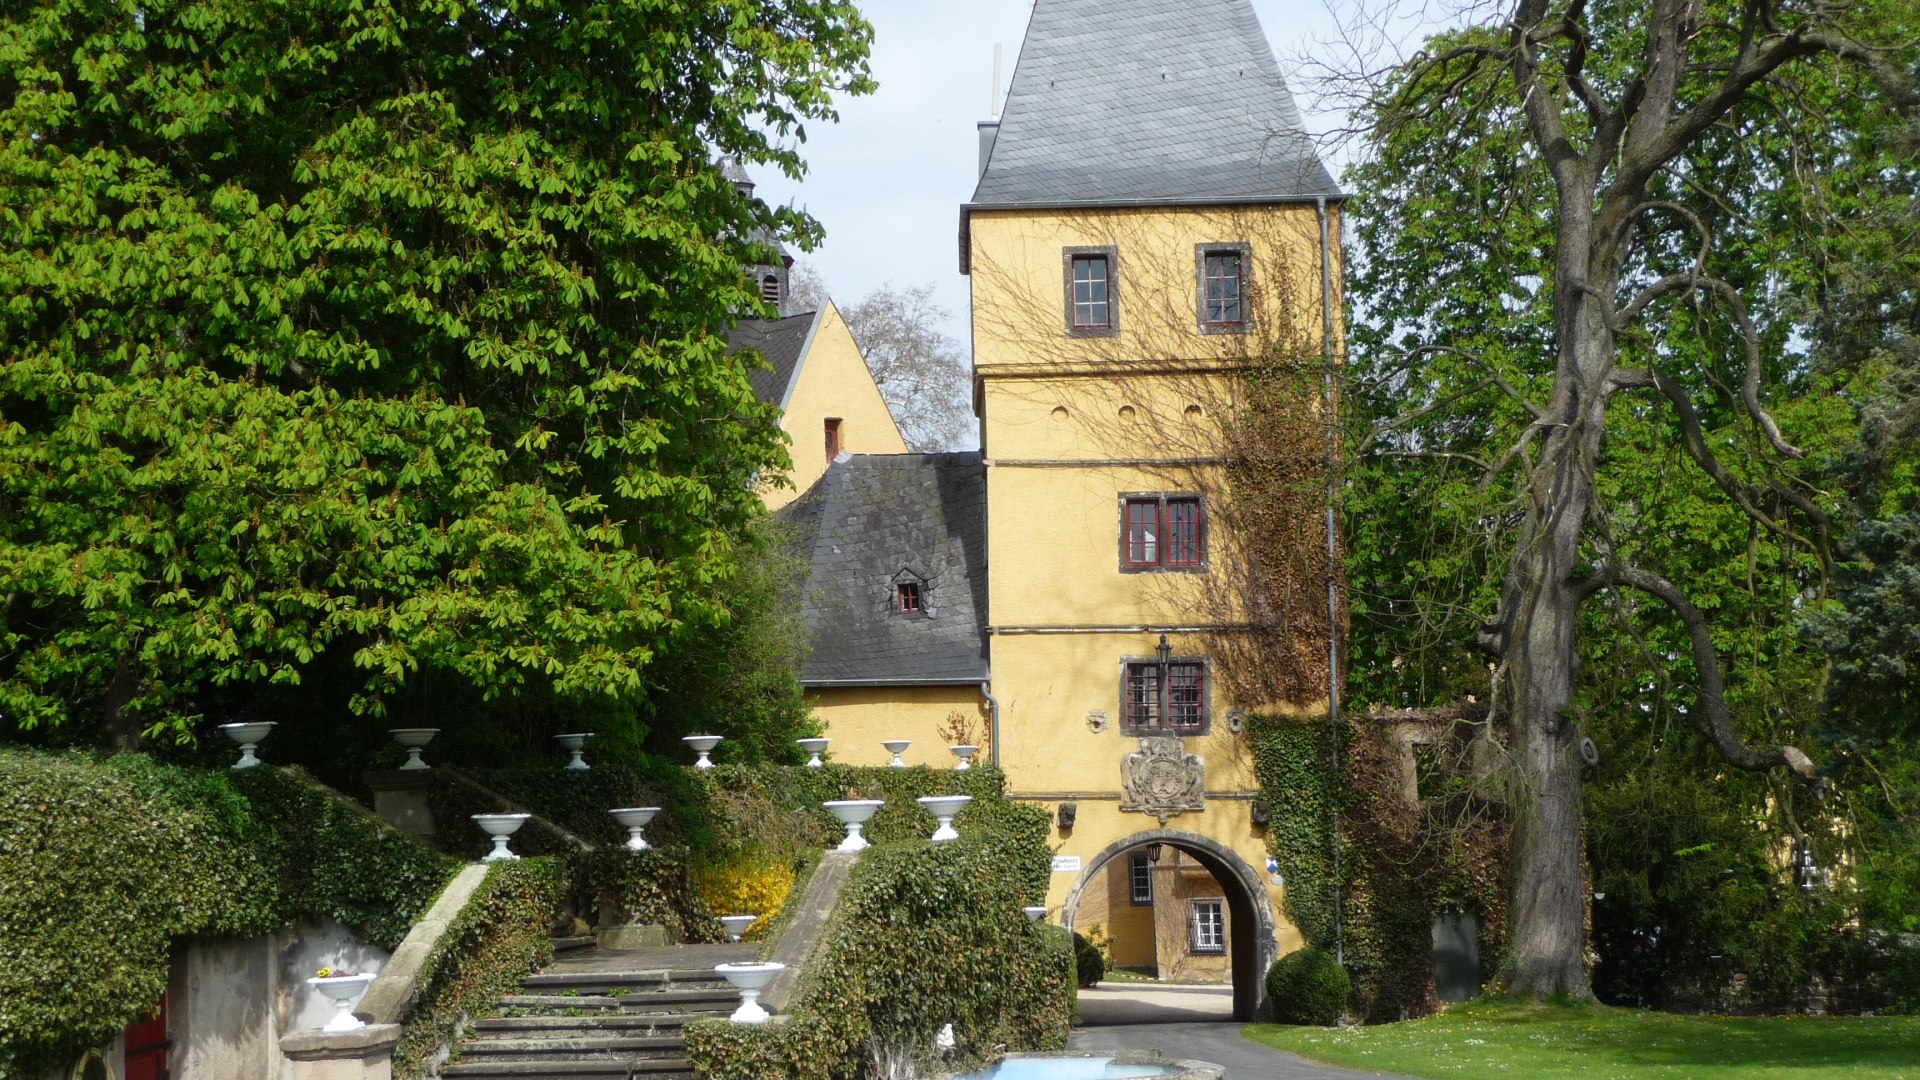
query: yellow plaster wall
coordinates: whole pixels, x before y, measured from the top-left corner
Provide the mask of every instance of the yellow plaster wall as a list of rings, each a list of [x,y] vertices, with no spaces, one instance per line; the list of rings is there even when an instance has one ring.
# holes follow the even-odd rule
[[[884,766],[891,761],[881,741],[905,738],[913,743],[902,756],[906,765],[926,765],[937,769],[953,767],[957,762],[938,733],[951,713],[959,712],[973,720],[983,748],[976,761],[987,762],[990,752],[986,747],[987,714],[977,686],[911,686],[822,688],[808,692],[823,735],[830,738],[829,758],[837,763],[860,766]]]
[[[1240,371],[1257,359],[1278,355],[1318,360],[1323,345],[1320,222],[1312,203],[1260,207],[973,211],[969,220],[974,356],[988,468],[991,656],[1010,791],[1037,796],[1048,808],[1063,795],[1077,795],[1078,823],[1056,839],[1061,856],[1081,856],[1086,871],[1099,851],[1160,824],[1152,817],[1118,810],[1122,759],[1138,742],[1120,733],[1121,664],[1128,658],[1150,658],[1163,629],[1176,655],[1208,655],[1210,642],[1247,620],[1237,598],[1245,595],[1224,482],[1225,426],[1233,421]],[[1234,852],[1265,882],[1265,838],[1251,823],[1246,796],[1257,788],[1251,754],[1227,725],[1228,709],[1216,670],[1209,682],[1211,733],[1182,741],[1206,762],[1207,809],[1174,817],[1167,826],[1207,836]],[[1207,569],[1199,573],[1126,573],[1120,567],[1121,495],[1134,492],[1199,493],[1208,499]],[[1114,247],[1116,334],[1074,337],[1067,332],[1066,247]],[[1196,245],[1247,244],[1246,299],[1251,325],[1246,333],[1202,333]],[[1267,883],[1282,953],[1302,942],[1283,914],[1283,889]],[[1334,279],[1336,349],[1340,346],[1338,208],[1329,207]],[[1185,896],[1158,935],[1185,954]],[[1056,916],[1078,875],[1055,873],[1048,894]],[[1126,897],[1103,879],[1082,891],[1103,893],[1109,920]],[[1173,965],[1210,974],[1213,960]],[[1089,722],[1095,711],[1104,714],[1104,731]]]
[[[1321,326],[1320,225],[1314,205],[1297,203],[1274,206],[971,211],[969,220],[975,366],[984,375],[998,367],[1089,364],[1181,358],[1233,359],[1277,344],[1318,352]],[[1252,331],[1244,334],[1200,334],[1197,327],[1196,244],[1247,244],[1252,258],[1243,271]],[[1118,333],[1109,337],[1069,337],[1066,332],[1064,247],[1114,247]],[[1338,325],[1339,209],[1328,207]]]
[[[1137,749],[1137,739],[1120,733],[1121,664],[1124,657],[1151,657],[1159,636],[1153,633],[1082,634],[997,636],[993,644],[994,692],[1001,702],[1002,762],[1011,792],[1066,791],[1117,792],[1121,789],[1121,758]],[[1207,791],[1246,792],[1257,788],[1252,755],[1241,736],[1227,730],[1227,709],[1217,679],[1210,679],[1208,690],[1212,724],[1208,735],[1183,739],[1187,752],[1200,755],[1205,762]],[[1168,642],[1176,655],[1205,650],[1196,636],[1171,633]],[[1094,731],[1088,715],[1097,709],[1105,713],[1106,730]]]
[[[1150,966],[1156,963],[1156,945],[1153,907],[1146,905],[1132,905],[1130,898],[1127,857],[1123,856],[1110,861],[1097,883],[1091,883],[1083,893],[1075,922],[1076,929],[1087,934],[1095,924],[1099,925],[1109,941],[1109,954],[1116,966]]]
[[[778,510],[812,487],[826,471],[825,420],[833,416],[841,419],[842,450],[854,454],[902,454],[908,450],[844,320],[830,300],[822,310],[808,350],[801,360],[798,375],[780,424],[789,437],[793,468],[788,478],[792,486],[763,485],[761,496],[769,510]]]

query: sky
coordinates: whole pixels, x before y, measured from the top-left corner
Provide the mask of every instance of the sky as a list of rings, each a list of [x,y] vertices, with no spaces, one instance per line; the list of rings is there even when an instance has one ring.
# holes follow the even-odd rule
[[[1001,93],[1011,78],[1031,6],[1029,0],[865,0],[859,6],[876,30],[870,63],[879,89],[869,96],[842,100],[839,124],[812,126],[802,150],[810,171],[798,184],[766,168],[755,175],[759,195],[774,203],[794,202],[824,223],[826,242],[813,253],[795,253],[823,276],[831,296],[843,305],[890,281],[902,285],[932,284],[940,303],[951,312],[947,333],[967,346],[968,280],[958,272],[958,207],[971,196],[978,169],[976,123],[989,116],[995,43],[1002,45]],[[1256,12],[1313,133],[1338,126],[1339,116],[1313,110],[1313,96],[1294,59],[1339,36],[1335,18],[1323,0],[1253,0]],[[1325,158],[1338,176],[1339,154]]]

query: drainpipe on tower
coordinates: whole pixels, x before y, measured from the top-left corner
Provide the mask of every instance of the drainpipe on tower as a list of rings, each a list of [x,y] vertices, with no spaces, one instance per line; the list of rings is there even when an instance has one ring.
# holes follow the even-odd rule
[[[1325,526],[1328,563],[1326,590],[1329,623],[1328,654],[1329,663],[1328,688],[1331,769],[1334,783],[1339,783],[1340,694],[1339,675],[1338,603],[1335,569],[1338,557],[1336,511],[1338,452],[1338,429],[1335,419],[1335,354],[1329,217],[1325,195],[1316,198],[1320,235],[1324,371],[1323,376],[1323,408],[1327,423],[1326,504]],[[1343,899],[1340,875],[1340,842],[1336,799],[1330,829],[1334,883],[1335,961],[1344,965],[1343,932]]]
[[[978,689],[989,705],[989,715],[990,763],[997,767],[1001,764],[1000,745],[1000,705],[991,691],[989,681],[983,681]]]

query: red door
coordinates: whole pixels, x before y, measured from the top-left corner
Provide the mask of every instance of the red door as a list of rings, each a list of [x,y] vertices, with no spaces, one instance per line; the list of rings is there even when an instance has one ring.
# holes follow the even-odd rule
[[[150,1016],[127,1027],[124,1032],[125,1056],[124,1080],[167,1080],[169,1075],[168,1066],[167,1002],[164,993]]]

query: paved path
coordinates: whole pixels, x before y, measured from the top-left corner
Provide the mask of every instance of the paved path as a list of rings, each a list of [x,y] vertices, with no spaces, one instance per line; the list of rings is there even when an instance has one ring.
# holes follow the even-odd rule
[[[1073,1031],[1068,1048],[1083,1052],[1157,1051],[1171,1059],[1198,1059],[1226,1066],[1228,1080],[1375,1080],[1386,1075],[1319,1065],[1244,1039],[1239,1033],[1243,1025],[1231,1021],[1232,995],[1229,987],[1133,986],[1110,984],[1080,993],[1082,1025]]]

